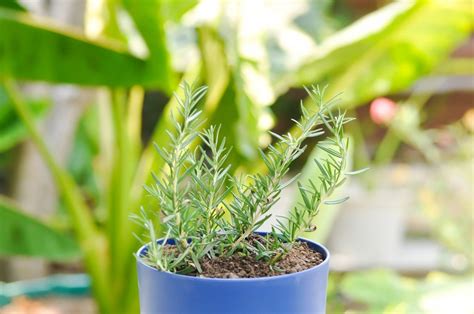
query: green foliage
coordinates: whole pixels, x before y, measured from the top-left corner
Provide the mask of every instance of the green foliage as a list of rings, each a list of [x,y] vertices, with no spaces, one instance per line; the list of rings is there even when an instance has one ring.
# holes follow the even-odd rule
[[[154,182],[149,172],[162,173],[165,162],[155,156],[153,146],[146,142],[142,151],[140,135],[143,87],[156,87],[167,92],[173,89],[179,72],[172,70],[166,36],[166,24],[179,25],[182,15],[198,1],[149,0],[137,2],[109,0],[103,2],[109,11],[102,13],[104,28],[99,40],[88,39],[78,32],[54,25],[49,21],[6,9],[0,9],[0,77],[84,85],[102,85],[110,87],[140,85],[128,90],[110,90],[113,99],[99,104],[100,125],[93,141],[98,143],[98,152],[94,149],[85,154],[88,165],[77,163],[85,146],[83,134],[79,131],[77,156],[71,157],[75,166],[69,169],[80,184],[86,182],[86,191],[55,163],[53,155],[45,146],[34,124],[32,108],[15,95],[16,110],[51,171],[65,204],[74,234],[79,244],[94,287],[94,295],[103,313],[137,312],[136,285],[132,285],[135,266],[130,254],[138,244],[130,235],[132,229],[139,235],[143,231],[140,225],[131,225],[126,213],[138,211],[140,203],[148,205],[150,198],[141,191],[143,183]],[[222,207],[215,206],[230,184],[221,174],[226,168],[213,169],[206,166],[229,161],[235,166],[227,171],[242,170],[259,171],[262,176],[269,170],[258,159],[258,147],[267,145],[262,137],[271,124],[260,125],[270,105],[278,95],[293,87],[326,79],[331,82],[330,95],[339,90],[346,90],[343,105],[358,105],[370,98],[408,87],[415,79],[433,69],[470,31],[469,11],[457,2],[421,1],[416,3],[390,5],[366,17],[367,26],[361,28],[359,22],[329,37],[328,32],[308,35],[328,36],[313,52],[313,57],[296,70],[287,66],[290,62],[281,58],[281,49],[265,49],[275,44],[274,34],[287,35],[287,30],[296,26],[288,23],[268,36],[262,32],[256,36],[246,37],[241,28],[223,14],[218,17],[219,21],[209,21],[204,18],[190,27],[189,22],[184,27],[198,37],[198,45],[193,41],[190,48],[199,50],[199,58],[188,61],[184,80],[206,83],[210,88],[201,110],[206,120],[200,128],[213,124],[223,126],[198,137],[190,144],[191,162],[202,164],[198,175],[196,166],[186,178],[200,190],[190,190],[196,195],[194,207],[204,209],[199,215],[215,216],[214,221],[221,223]],[[180,104],[173,98],[166,106],[154,129],[152,139],[161,147],[166,147],[170,141],[165,132],[173,127],[171,116]],[[149,54],[143,59],[131,55],[125,45],[133,46],[136,35],[125,34],[118,22],[123,13],[132,18],[133,28],[145,42]],[[306,178],[316,178],[322,173],[312,159],[325,160],[329,153],[317,147],[310,155],[302,182],[308,182]],[[223,151],[217,160],[207,160],[202,148],[208,153],[213,147],[219,150],[214,133],[227,139],[226,144],[233,147],[232,151]],[[98,202],[89,202],[89,186],[92,177],[96,178]],[[194,247],[186,258],[197,266],[195,252],[207,252],[205,247]],[[202,224],[201,233],[219,230],[218,224]],[[163,235],[161,224],[155,223],[153,240]],[[321,210],[317,226],[322,227],[325,214],[336,212]],[[243,56],[243,52],[256,47],[259,56]],[[266,103],[255,97],[262,94],[271,94]],[[157,216],[145,217],[147,222],[156,222]],[[309,184],[304,191],[310,194],[312,188]],[[257,249],[249,245],[246,249],[253,252]],[[316,3],[312,4],[317,7],[330,5]],[[298,128],[291,135],[297,139]],[[9,0],[0,5],[17,3]],[[330,229],[327,225],[318,235]],[[310,112],[312,104],[304,105]],[[210,185],[218,178],[218,185]],[[205,240],[212,244],[212,237]]]
[[[84,255],[84,262],[91,276],[95,278],[94,292],[99,299],[103,301],[100,305],[103,311],[107,311],[110,306],[108,298],[104,295],[106,292],[106,276],[105,265],[103,259],[104,252],[102,236],[98,230],[93,218],[80,192],[79,188],[69,174],[57,164],[53,156],[47,147],[36,126],[32,115],[27,105],[21,97],[15,84],[12,80],[7,79],[3,82],[7,94],[11,103],[27,129],[41,156],[51,172],[53,178],[62,196],[72,222],[76,239]]]
[[[395,301],[399,301],[409,296],[412,291],[405,285],[403,283],[400,277],[394,272],[382,270],[373,270],[371,271],[356,273],[346,276],[341,284],[341,291],[350,298],[359,302],[371,304],[371,306],[380,311],[391,302]]]
[[[319,171],[318,183],[312,179],[308,179],[308,183],[304,185],[298,182],[298,188],[301,196],[301,200],[289,214],[287,225],[278,220],[277,230],[282,234],[286,242],[294,242],[303,229],[306,232],[316,231],[316,227],[313,222],[319,211],[321,205],[337,205],[349,199],[346,197],[332,200],[328,200],[335,190],[343,184],[346,180],[346,176],[361,173],[367,169],[363,169],[358,171],[345,173],[347,158],[349,147],[349,139],[345,137],[343,127],[346,123],[352,120],[339,112],[339,116],[335,116],[329,111],[325,114],[319,112],[318,117],[329,132],[331,136],[317,144],[317,147],[326,153],[326,157],[319,159],[313,159]],[[313,90],[310,95],[317,104],[323,104],[322,92],[318,90]],[[301,110],[305,110],[303,106]],[[330,104],[333,99],[327,104]]]
[[[199,46],[203,60],[205,83],[209,85],[209,98],[214,99],[220,97],[218,112],[213,118],[212,123],[226,125],[222,130],[223,135],[234,145],[229,157],[235,168],[238,166],[250,169],[259,156],[258,150],[262,142],[262,137],[267,136],[266,132],[271,126],[272,119],[269,110],[256,95],[251,93],[248,86],[253,84],[261,86],[267,78],[265,74],[259,73],[259,67],[254,60],[247,60],[239,55],[239,50],[243,49],[240,45],[244,45],[239,38],[240,28],[221,16],[222,24],[231,31],[229,36],[224,36],[218,27],[207,25],[198,27]],[[268,93],[268,91],[260,91],[260,93]],[[212,88],[214,84],[218,88]],[[268,121],[262,124],[262,120]]]
[[[99,130],[99,111],[97,107],[89,107],[79,122],[77,128],[74,142],[68,163],[68,170],[81,187],[84,195],[88,202],[95,204],[99,203],[101,200],[101,196],[103,197],[100,192],[93,166],[95,162],[94,158],[97,156],[100,150],[98,138]],[[99,217],[101,213],[96,213]]]
[[[163,15],[164,4],[169,1],[155,0],[146,0],[141,5],[137,5],[135,1],[129,0],[121,0],[124,6],[133,19],[136,26],[147,46],[149,52],[149,56],[147,61],[148,73],[153,75],[152,77],[155,83],[164,90],[168,92],[172,92],[174,85],[174,74],[171,70],[170,57],[167,50],[166,43],[166,35],[164,30],[165,18]],[[135,79],[141,79],[136,76]],[[184,5],[184,9],[188,8]]]
[[[14,204],[0,196],[0,219],[2,226],[0,229],[0,255],[23,255],[46,258],[50,260],[65,260],[79,257],[80,253],[79,249],[73,238],[48,226],[40,221],[25,214]]]
[[[194,214],[193,208],[186,203],[190,202],[185,197],[188,190],[180,191],[180,187],[191,174],[193,167],[187,165],[190,157],[189,146],[195,139],[198,136],[197,129],[202,122],[197,119],[201,112],[197,110],[196,106],[199,101],[204,95],[206,88],[201,88],[193,92],[189,86],[185,85],[185,102],[178,101],[180,104],[179,113],[182,118],[182,122],[174,121],[174,135],[171,131],[167,131],[171,141],[169,151],[165,148],[155,147],[165,162],[167,171],[161,180],[155,176],[155,186],[147,188],[148,192],[158,200],[166,224],[172,238],[187,241],[187,233],[193,233],[191,222]]]
[[[182,16],[191,9],[198,3],[198,0],[161,0],[160,3],[163,14],[166,20],[173,22],[179,22]]]
[[[301,106],[302,116],[300,121],[294,121],[300,131],[298,136],[272,134],[277,140],[276,144],[269,145],[267,153],[260,152],[268,171],[268,176],[259,173],[237,178],[229,174],[230,166],[225,164],[229,151],[225,146],[225,139],[219,140],[219,128],[214,126],[202,132],[197,131],[202,122],[197,105],[207,89],[203,87],[194,90],[188,84],[183,83],[184,99],[177,98],[179,105],[179,116],[173,119],[173,131],[167,131],[171,143],[166,147],[155,146],[166,165],[161,174],[154,175],[155,183],[145,188],[158,202],[160,210],[157,214],[165,230],[165,241],[173,239],[174,250],[168,250],[163,246],[156,243],[157,237],[153,219],[143,209],[139,215],[132,215],[135,221],[144,226],[148,240],[152,241],[144,261],[161,270],[184,273],[196,271],[201,272],[200,262],[202,258],[234,254],[237,250],[241,254],[255,254],[257,258],[264,258],[272,263],[283,256],[297,239],[302,230],[312,228],[312,222],[322,203],[329,205],[341,203],[347,199],[327,200],[336,188],[343,183],[348,143],[344,135],[343,125],[351,120],[340,114],[335,116],[331,111],[336,99],[324,102],[323,97],[324,91],[314,87],[308,91],[318,108],[313,113]],[[303,143],[305,139],[319,137],[325,133],[322,127],[327,129],[331,135],[317,145],[328,153],[328,157],[320,161],[314,160],[322,172],[318,186],[311,180],[308,186],[298,185],[304,201],[296,206],[286,225],[281,221],[270,237],[264,239],[264,243],[255,244],[249,237],[271,216],[270,210],[280,197],[281,191],[298,177],[283,182],[291,164],[307,149]],[[192,152],[190,146],[199,136],[205,144]],[[230,221],[224,218],[225,208],[230,216]],[[230,191],[231,197],[226,199]]]
[[[314,53],[314,57],[300,67],[299,71],[282,76],[277,84],[279,86],[300,85],[326,79],[332,83],[328,94],[333,95],[344,89],[344,98],[341,104],[347,107],[359,105],[378,96],[396,92],[408,87],[420,76],[427,74],[448,56],[450,52],[468,36],[472,29],[472,16],[466,2],[460,1],[447,2],[441,1],[412,1],[410,2],[394,2],[362,18],[346,28],[329,37]]]
[[[313,224],[313,228],[309,228],[310,232],[304,232],[302,236],[316,241],[320,243],[324,243],[331,232],[331,225],[337,218],[339,211],[340,205],[328,205],[321,203],[319,209],[319,213]],[[304,166],[301,171],[300,182],[308,182],[323,175],[319,167],[313,160],[322,160],[329,158],[329,154],[315,145],[307,158],[308,162]],[[352,168],[352,157],[355,143],[348,135],[350,145],[345,164],[346,169],[342,171],[348,175],[348,171]],[[344,197],[345,184],[349,180],[345,180],[335,191],[332,196],[332,198],[336,199]],[[292,201],[292,208],[303,201],[301,194],[300,192]],[[319,186],[320,180],[318,180],[314,183]],[[318,228],[316,232],[312,229]]]
[[[25,126],[21,122],[14,109],[9,102],[9,101],[5,94],[4,90],[0,86],[0,152],[4,152],[12,148],[28,136],[28,132]],[[49,106],[48,101],[38,100],[30,100],[28,104],[35,119],[39,118],[45,113]]]
[[[168,78],[149,71],[146,61],[130,55],[124,47],[110,42],[91,41],[77,32],[66,30],[32,17],[24,13],[18,13],[11,10],[0,8],[0,70],[0,77],[14,77],[24,79],[85,85],[130,86],[134,84],[157,85],[160,81]]]
[[[385,313],[389,314],[432,313],[439,311],[443,312],[453,310],[464,313],[469,313],[474,309],[471,301],[472,275],[456,276],[433,272],[425,278],[416,280],[400,276],[393,271],[378,269],[364,271],[355,272],[345,275],[339,285],[339,293],[349,300],[365,307],[364,313]]]
[[[26,11],[26,9],[15,0],[2,0],[0,3],[0,7],[2,7],[17,10],[22,11]]]

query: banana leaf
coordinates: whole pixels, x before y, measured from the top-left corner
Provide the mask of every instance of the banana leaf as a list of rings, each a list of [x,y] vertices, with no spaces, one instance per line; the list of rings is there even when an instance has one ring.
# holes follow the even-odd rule
[[[345,91],[342,100],[345,107],[352,107],[378,96],[396,92],[409,87],[418,78],[429,73],[463,41],[468,37],[472,29],[472,14],[464,2],[419,1],[413,2],[404,1],[392,3],[366,16],[327,39],[315,52],[313,58],[301,66],[300,70],[285,77],[278,84],[280,89],[288,85],[298,86],[327,80],[329,84],[328,96],[333,96],[336,92]]]
[[[42,222],[23,213],[13,202],[0,195],[0,219],[1,223],[0,234],[0,255],[20,255],[45,258],[51,260],[65,260],[79,257],[80,253],[79,249],[75,241],[67,235],[50,227]]]
[[[0,7],[0,78],[9,77],[27,80],[36,80],[57,83],[69,83],[83,85],[128,86],[139,84],[155,87],[161,86],[161,82],[168,79],[155,67],[153,72],[147,61],[136,57],[129,53],[124,45],[111,40],[90,40],[76,30],[57,25],[46,19],[35,18],[28,14]]]

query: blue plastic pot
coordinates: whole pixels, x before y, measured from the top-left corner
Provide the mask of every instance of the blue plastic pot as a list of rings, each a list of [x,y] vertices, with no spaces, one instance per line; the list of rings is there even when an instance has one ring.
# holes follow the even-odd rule
[[[324,246],[306,239],[299,239],[307,243],[310,247],[323,255],[324,260],[321,264],[301,272],[278,276],[255,278],[229,279],[211,278],[202,278],[176,274],[160,271],[143,263],[139,258],[137,261],[140,305],[141,313],[145,314],[179,314],[206,314],[217,313],[221,314],[234,313],[250,314],[279,313],[291,314],[316,313],[325,313],[327,281],[329,270],[329,252]],[[142,257],[146,252],[148,246],[145,245],[138,250],[137,255]]]

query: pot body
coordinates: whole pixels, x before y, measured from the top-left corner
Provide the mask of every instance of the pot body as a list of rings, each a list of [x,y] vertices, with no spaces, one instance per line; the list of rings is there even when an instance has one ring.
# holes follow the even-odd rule
[[[307,243],[310,247],[323,255],[324,260],[321,264],[301,272],[279,276],[255,278],[229,279],[192,277],[160,271],[145,264],[141,260],[137,259],[140,305],[141,314],[184,314],[239,313],[246,314],[283,313],[288,314],[325,313],[327,281],[329,270],[329,252],[324,246],[306,239],[299,239]],[[137,256],[143,256],[147,249],[145,245],[137,252]]]

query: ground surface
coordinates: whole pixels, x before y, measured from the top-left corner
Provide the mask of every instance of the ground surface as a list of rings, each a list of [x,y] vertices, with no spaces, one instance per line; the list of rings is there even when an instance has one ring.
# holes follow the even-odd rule
[[[14,299],[10,304],[0,308],[0,314],[93,314],[97,313],[96,307],[94,301],[88,297],[52,297],[36,299],[30,299],[23,297]]]

